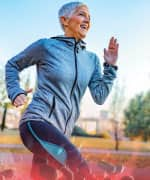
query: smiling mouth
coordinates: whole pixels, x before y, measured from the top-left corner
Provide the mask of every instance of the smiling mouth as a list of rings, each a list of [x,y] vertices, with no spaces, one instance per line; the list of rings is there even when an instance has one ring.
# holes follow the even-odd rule
[[[80,25],[80,28],[87,31],[88,30],[88,26],[86,25]]]

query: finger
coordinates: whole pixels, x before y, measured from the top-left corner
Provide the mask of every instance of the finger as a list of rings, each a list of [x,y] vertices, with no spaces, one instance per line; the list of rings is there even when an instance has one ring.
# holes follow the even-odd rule
[[[104,48],[104,57],[106,55],[107,57],[108,54],[108,50],[107,52],[106,48]]]
[[[16,97],[18,98],[15,99],[14,103],[15,107],[17,104],[17,106],[20,105],[24,105],[27,101],[27,99],[25,95],[23,94],[20,95]]]
[[[18,103],[20,102],[15,102],[12,104],[16,107],[18,107],[22,105],[23,104]]]
[[[17,99],[18,102],[21,103],[26,101],[26,96],[23,94],[22,94],[18,96]]]
[[[22,102],[17,101],[13,103],[15,104],[14,105],[17,107],[25,104]]]
[[[111,51],[116,52],[118,49],[118,44],[117,46],[118,42],[117,44],[117,39],[114,39],[114,43],[110,49]]]
[[[113,37],[112,37],[110,41],[111,44],[115,45],[117,43],[117,39]]]
[[[19,98],[15,99],[14,103],[12,103],[16,106],[20,104],[20,101],[17,99]]]
[[[27,94],[32,92],[34,90],[31,88],[27,90],[26,91]]]
[[[114,52],[117,54],[118,54],[119,44],[117,42],[116,47]]]
[[[110,40],[109,44],[108,49],[113,49],[114,47],[114,43],[115,45],[114,41],[114,37],[113,36]]]
[[[109,47],[111,45],[113,41],[113,37],[112,36],[109,42]]]
[[[117,39],[114,39],[114,43],[113,41],[111,45],[110,43],[109,50],[110,52],[114,52],[118,51],[118,46]]]
[[[110,40],[112,43],[114,41],[114,37],[112,36]]]
[[[16,104],[15,107],[17,107],[22,106],[20,104]]]
[[[22,96],[20,100],[22,104],[26,103],[27,101],[27,97],[26,96]]]
[[[106,54],[106,48],[104,48],[104,54]]]
[[[26,103],[22,103],[18,102],[13,104],[15,105],[13,106],[18,107],[24,105]]]
[[[114,42],[114,37],[112,36],[110,40],[111,44],[115,43]]]
[[[13,104],[16,108],[17,107],[17,103],[15,102],[13,102]]]
[[[103,55],[105,62],[106,60],[109,55],[108,56],[109,52],[107,51],[108,50],[104,48],[104,57]]]
[[[27,102],[27,98],[26,97],[22,97],[22,99],[20,99],[20,104],[23,105]]]
[[[114,45],[118,44],[117,43],[117,39],[114,39]]]

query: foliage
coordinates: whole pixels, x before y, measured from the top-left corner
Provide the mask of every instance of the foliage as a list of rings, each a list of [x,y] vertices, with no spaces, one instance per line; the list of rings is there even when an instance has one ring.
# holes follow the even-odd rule
[[[124,120],[125,128],[125,132],[127,136],[132,137],[136,137],[141,136],[144,141],[147,141],[150,137],[150,91],[147,91],[149,92],[139,94],[134,97],[134,98],[130,100],[129,104],[125,111],[125,122]]]
[[[79,126],[75,126],[73,130],[72,136],[76,136],[87,137],[99,138],[110,139],[111,138],[108,132],[103,132],[99,134],[90,134],[88,133],[80,127]]]
[[[72,136],[87,136],[89,134],[87,132],[80,127],[79,126],[75,126],[72,133]]]

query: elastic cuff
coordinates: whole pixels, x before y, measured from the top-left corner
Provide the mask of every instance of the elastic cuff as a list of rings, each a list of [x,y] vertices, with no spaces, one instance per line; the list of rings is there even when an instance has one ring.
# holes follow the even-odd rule
[[[104,67],[111,67],[115,69],[116,70],[118,70],[118,66],[110,64],[106,62],[103,63]]]

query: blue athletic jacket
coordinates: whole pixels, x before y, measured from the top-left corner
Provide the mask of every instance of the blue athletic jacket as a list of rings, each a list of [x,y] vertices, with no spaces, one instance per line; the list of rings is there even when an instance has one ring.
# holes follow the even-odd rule
[[[104,66],[104,71],[102,75],[101,70],[99,59],[96,54],[93,53],[86,50],[85,46],[85,42],[81,40],[76,42],[74,38],[70,38],[63,36],[58,36],[47,39],[41,39],[32,44],[23,51],[8,61],[6,65],[6,87],[7,85],[8,96],[11,100],[13,102],[17,95],[27,93],[19,86],[19,72],[28,67],[32,65],[36,65],[37,73],[37,86],[31,102],[23,114],[20,123],[21,124],[26,121],[32,120],[37,121],[47,121],[51,123],[67,136],[71,135],[74,125],[79,116],[80,112],[79,108],[81,100],[84,94],[87,87],[89,87],[92,96],[94,100],[97,104],[103,104],[110,91],[112,87],[113,81],[116,76],[116,71],[114,67],[110,66]]]

